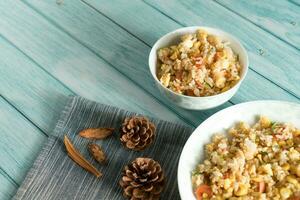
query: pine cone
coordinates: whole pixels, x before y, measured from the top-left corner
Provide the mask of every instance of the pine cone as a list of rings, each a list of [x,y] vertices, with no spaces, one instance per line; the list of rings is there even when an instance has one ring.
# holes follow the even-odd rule
[[[164,179],[164,174],[161,167],[159,163],[149,158],[136,158],[132,163],[125,167],[120,182],[120,184],[123,189],[123,195],[127,198],[131,200],[158,200],[161,193],[163,189],[165,180]]]
[[[120,139],[123,145],[130,149],[138,151],[143,150],[147,147],[151,145],[153,143],[155,136],[155,125],[146,118],[144,117],[142,117],[134,116],[130,118],[126,118],[123,123],[120,132],[121,132]]]

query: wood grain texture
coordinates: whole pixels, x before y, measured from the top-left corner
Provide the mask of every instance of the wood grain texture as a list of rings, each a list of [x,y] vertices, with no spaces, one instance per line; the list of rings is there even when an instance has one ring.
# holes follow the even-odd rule
[[[178,116],[162,105],[154,98],[146,93],[109,65],[90,51],[67,35],[56,28],[32,10],[22,3],[16,4],[6,1],[1,1],[0,9],[2,14],[0,21],[2,34],[38,63],[41,67],[66,85],[77,94],[99,102],[109,104],[144,114],[158,117],[159,118],[166,118],[172,121],[182,121]],[[3,9],[10,7],[14,9]],[[23,26],[18,25],[23,24]]]
[[[294,4],[290,2],[286,1],[266,0],[262,1],[256,0],[249,1],[245,0],[215,0],[220,4],[241,16],[249,20],[261,28],[275,35],[286,42],[300,50],[300,8]]]
[[[300,96],[300,86],[298,83],[298,78],[300,75],[300,68],[298,67],[300,52],[279,39],[260,29],[255,25],[243,19],[215,2],[209,1],[199,1],[199,2],[192,0],[181,1],[169,0],[164,2],[152,0],[147,0],[148,4],[149,4],[175,20],[186,26],[199,25],[217,27],[231,33],[239,39],[245,46],[249,53],[250,67],[277,85],[283,88],[299,98]]]
[[[4,171],[18,183],[21,183],[27,171],[31,166],[41,147],[47,136],[40,134],[40,130],[33,125],[18,112],[12,107],[0,96],[0,116],[1,118],[0,135],[1,140],[0,145],[0,160],[1,158],[0,167]]]
[[[49,72],[70,87],[76,83],[82,86],[83,82],[91,82],[79,94],[90,99],[94,99],[88,91],[96,92],[102,86],[101,90],[110,93],[109,99],[105,102],[120,107],[120,104],[115,104],[111,99],[117,99],[122,101],[122,108],[142,113],[141,112],[128,106],[123,106],[135,102],[135,106],[148,112],[150,111],[158,117],[163,118],[161,108],[153,108],[147,109],[148,102],[145,102],[151,98],[140,96],[147,94],[144,92],[138,92],[146,90],[175,112],[182,118],[189,123],[195,126],[204,119],[223,107],[203,112],[188,111],[177,107],[167,102],[165,98],[161,96],[153,81],[148,68],[147,59],[150,48],[140,41],[88,6],[81,2],[77,1],[65,1],[61,6],[50,0],[46,1],[26,1],[33,7],[44,15],[48,17],[55,26],[51,25],[43,20],[37,20],[40,16],[30,9],[25,6],[19,5],[15,10],[19,7],[27,18],[31,16],[30,24],[31,30],[23,30],[24,32],[16,37],[10,39],[21,49],[35,60]],[[35,44],[30,44],[24,37],[38,40],[49,41],[41,48]],[[12,21],[10,25],[15,25],[22,22],[23,19],[18,12],[13,21],[7,18],[7,21]],[[119,91],[126,93],[122,96],[120,93],[113,94],[111,90],[113,84],[121,82],[119,87],[115,86]],[[102,60],[103,57],[121,73],[114,76],[108,73],[116,70]],[[54,48],[60,48],[59,53],[64,55],[56,55],[55,61],[51,57],[51,52]],[[12,31],[19,28],[12,28],[6,27],[7,37],[10,37]],[[54,27],[65,29],[66,35]],[[126,77],[122,78],[124,74],[135,82],[131,83]],[[44,34],[39,32],[41,28],[48,31]],[[138,95],[130,97],[135,91]],[[108,79],[99,78],[100,74]],[[143,99],[143,105],[138,104]],[[58,46],[53,48],[52,43]],[[68,77],[72,77],[72,81],[70,81]],[[139,85],[143,90],[135,86]],[[78,76],[81,80],[76,81]],[[103,71],[97,75],[99,70]],[[132,99],[127,101],[126,97]],[[73,38],[67,36],[71,34]],[[80,45],[77,41],[82,41]],[[172,121],[172,117],[167,117]],[[72,60],[73,56],[77,58]],[[78,15],[79,11],[82,15]],[[89,50],[84,46],[88,46]],[[126,79],[127,83],[123,83]]]
[[[17,185],[10,180],[10,178],[0,172],[0,199],[3,200],[8,200],[12,198],[18,187],[18,185]]]
[[[149,45],[154,44],[157,39],[166,33],[178,28],[182,27],[182,26],[149,6],[145,5],[143,2],[136,0],[127,1],[121,0],[115,0],[115,4],[111,4],[109,1],[89,0],[85,0],[89,5],[110,18],[129,32],[137,37]],[[241,88],[231,101],[234,103],[239,103],[245,101],[261,99],[272,99],[292,101],[298,101],[298,99],[261,76],[250,70]],[[158,23],[153,23],[153,21],[160,22]],[[270,88],[266,91],[264,88]],[[134,10],[134,12],[130,11]]]
[[[1,51],[0,57],[1,63],[1,68],[0,90],[2,95],[6,98],[27,117],[47,134],[50,134],[62,107],[65,103],[65,96],[73,93],[65,87],[58,81],[52,77],[26,56],[2,38],[0,39]],[[153,98],[140,89],[109,67],[105,68],[97,67],[107,64],[92,56],[86,58],[86,60],[78,60],[78,57],[88,54],[79,52],[71,57],[77,57],[74,61],[69,63],[65,62],[57,66],[60,75],[66,74],[71,74],[67,78],[71,83],[67,82],[77,93],[98,101],[137,111],[137,112],[168,119],[175,121],[181,121],[177,116],[162,106]],[[18,121],[18,116],[15,119],[6,117],[5,126],[1,124],[1,129],[5,135],[7,142],[1,141],[1,149],[14,149],[16,144],[13,142],[15,137],[29,137],[32,143],[21,148],[16,149],[10,154],[6,154],[0,157],[0,166],[15,180],[20,182],[27,171],[29,165],[36,155],[31,152],[39,152],[42,140],[40,140],[39,131],[34,132],[30,126]],[[42,64],[49,63],[43,66],[49,67],[52,63],[56,61],[56,56],[49,53],[48,56],[44,55],[46,59]],[[29,41],[25,43],[32,52],[35,45]],[[48,38],[40,38],[33,35],[31,41],[35,40],[46,41]],[[23,131],[14,135],[8,134],[14,129]],[[63,43],[66,47],[66,40],[57,41],[57,43]],[[89,66],[95,66],[94,68],[84,67],[84,65]],[[124,90],[120,90],[123,86],[128,87]],[[26,34],[26,31],[21,31],[20,34]],[[24,38],[19,38],[19,42],[26,39]],[[28,34],[34,32],[28,29]],[[47,49],[45,45],[39,48]],[[33,54],[38,55],[38,49]],[[80,44],[79,47],[70,47],[81,49]],[[69,70],[74,72],[72,75]],[[18,115],[15,110],[14,114]],[[80,81],[77,77],[81,77]],[[53,37],[51,34],[49,38]],[[77,65],[79,67],[72,67]],[[67,68],[61,69],[66,66]]]
[[[33,161],[46,137],[43,133],[50,134],[56,120],[68,94],[78,94],[96,101],[140,113],[173,121],[187,122],[195,126],[215,112],[234,103],[260,99],[275,99],[299,102],[300,92],[299,78],[300,74],[299,62],[300,54],[296,49],[300,46],[299,19],[300,0],[263,2],[253,1],[216,0],[219,2],[189,0],[183,1],[166,1],[148,0],[144,3],[136,0],[127,1],[123,0],[107,1],[86,0],[81,1],[65,0],[59,5],[55,0],[27,0],[23,2],[0,1],[0,40],[0,93],[6,100],[0,97],[0,199],[10,199]],[[148,71],[148,54],[155,41],[164,34],[183,25],[204,25],[218,27],[238,37],[246,47],[250,56],[250,64],[252,69],[247,76],[238,93],[231,101],[216,109],[198,112],[183,110],[170,105],[158,92]]]
[[[2,95],[22,113],[45,133],[50,134],[57,120],[58,116],[66,101],[66,96],[74,93],[44,71],[31,60],[4,39],[0,37],[1,55],[0,53],[1,67],[0,90]]]
[[[290,2],[296,4],[294,5],[300,6],[300,0],[289,0]]]

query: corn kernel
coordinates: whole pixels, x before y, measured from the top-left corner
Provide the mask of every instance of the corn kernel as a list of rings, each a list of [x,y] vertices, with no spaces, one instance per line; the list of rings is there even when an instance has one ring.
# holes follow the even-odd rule
[[[299,178],[300,176],[300,165],[298,165],[296,169],[296,174]]]
[[[262,165],[259,169],[259,171],[265,172],[267,174],[273,176],[273,173],[272,169],[271,164],[264,164],[266,165]]]
[[[214,148],[213,144],[208,144],[206,146],[206,150],[209,152],[211,152],[215,149]]]
[[[282,166],[283,169],[287,171],[290,169],[290,165],[288,163],[284,163]]]
[[[294,132],[294,136],[297,136],[295,137],[300,136],[300,129],[296,129]]]
[[[236,136],[238,133],[238,131],[236,129],[232,128],[229,130],[229,134],[232,136]]]
[[[257,154],[257,158],[258,158],[261,163],[262,161],[262,155],[261,154]]]
[[[283,146],[287,145],[286,144],[286,142],[281,140],[281,141],[278,142],[278,145]]]
[[[199,30],[197,33],[197,35],[198,39],[202,41],[202,40],[207,38],[208,34],[207,32],[203,30]]]
[[[281,188],[280,190],[280,194],[282,199],[286,199],[290,197],[292,193],[292,191],[290,189],[286,188]]]
[[[248,187],[244,184],[240,184],[238,190],[233,193],[237,196],[243,196],[247,194],[248,192]]]
[[[193,48],[197,49],[201,46],[201,42],[197,41],[199,42],[195,42],[193,45]]]
[[[218,195],[214,198],[217,200],[222,200],[224,199],[220,196]]]
[[[263,180],[261,176],[258,176],[251,179],[256,182],[261,182]]]
[[[262,128],[267,128],[271,126],[271,122],[270,119],[269,119],[266,117],[265,116],[261,116],[259,121]]]
[[[170,57],[170,59],[175,60],[177,59],[177,53],[175,51]]]
[[[299,184],[298,183],[297,179],[296,179],[292,176],[287,176],[286,178],[287,182],[291,183],[295,185]]]
[[[298,166],[292,166],[291,168],[291,172],[299,177],[300,177],[300,165],[296,165]]]
[[[288,139],[286,143],[288,144],[286,145],[292,146],[293,144],[293,140],[292,139]]]

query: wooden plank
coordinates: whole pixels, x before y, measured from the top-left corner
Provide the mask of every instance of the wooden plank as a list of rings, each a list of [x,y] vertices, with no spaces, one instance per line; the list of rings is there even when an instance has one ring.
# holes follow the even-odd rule
[[[41,134],[40,130],[31,123],[26,119],[17,111],[12,107],[0,96],[0,117],[1,121],[0,132],[0,136],[1,140],[0,145],[0,160],[1,158],[0,167],[4,171],[18,183],[21,183],[27,171],[31,166],[41,147],[46,138],[46,135]]]
[[[59,106],[64,104],[64,96],[72,93],[65,88],[57,81],[40,68],[27,57],[8,43],[5,39],[0,39],[1,51],[0,57],[1,63],[1,74],[3,78],[0,81],[0,92],[8,99],[24,114],[46,132],[49,133],[53,127],[51,121],[56,122],[56,116],[62,108]],[[103,62],[99,62],[99,59],[86,56],[91,54],[82,53],[86,61],[78,62],[78,60],[69,63],[62,63],[56,67],[61,70],[57,73],[69,74],[68,70],[72,69],[72,65],[79,65],[79,68],[73,68],[73,76],[68,77],[68,82],[77,93],[92,99],[111,104],[131,110],[135,110],[138,112],[169,119],[175,121],[181,121],[154,100],[151,96],[144,94],[144,92],[126,79],[121,76],[109,67],[105,68],[90,69],[83,66],[98,66],[107,65]],[[35,158],[35,155],[31,153],[33,149],[18,148],[17,156],[18,160],[11,153],[1,157],[1,166],[5,169],[10,169],[9,174],[20,183],[28,168],[23,164]],[[6,135],[9,142],[5,143],[5,149],[13,149],[16,143],[13,143],[14,138]],[[39,152],[39,143],[33,139],[30,148],[34,148],[34,151]],[[23,134],[18,136],[23,138],[25,135],[31,138],[32,131],[28,130],[23,127]],[[133,91],[128,92],[125,90],[118,90],[124,85]],[[82,77],[84,74],[86,80],[74,81],[75,77]],[[14,122],[9,122],[12,129],[16,128]],[[4,130],[3,134],[11,131],[2,126]],[[61,68],[67,64],[67,68],[63,70]],[[82,54],[75,54],[74,57],[78,57]],[[143,98],[144,102],[140,102],[139,98]],[[53,61],[49,64],[53,64],[55,57],[52,57]],[[29,153],[32,159],[27,159]],[[116,81],[112,80],[115,78],[119,80]],[[89,75],[95,73],[95,76]],[[143,109],[139,109],[140,105]],[[110,101],[113,97],[113,102]],[[118,97],[125,96],[122,98]],[[34,47],[34,45],[29,46]]]
[[[66,101],[66,95],[74,94],[66,88],[58,81],[52,77],[38,66],[31,60],[4,39],[0,37],[1,55],[0,53],[1,67],[0,92],[8,100],[28,118],[46,133],[50,134]],[[15,180],[20,183],[35,157],[43,141],[38,138],[44,138],[43,134],[32,126],[24,122],[26,120],[19,116],[17,111],[8,110],[3,107],[0,114],[1,120],[0,135],[1,139],[0,148],[0,167],[6,170],[9,175]],[[85,95],[83,91],[90,87],[92,95],[86,95],[92,99],[104,102],[105,103],[112,104],[110,97],[116,98],[113,103],[120,107],[127,105],[122,101],[128,101],[128,109],[136,110],[141,113],[155,115],[151,112],[156,112],[160,117],[181,121],[159,104],[151,97],[146,94],[127,80],[121,77],[121,81],[112,82],[112,80],[116,75],[111,72],[109,67],[108,70],[97,70],[97,75],[108,84],[111,82],[110,87],[110,92],[108,92],[101,87],[92,85],[92,82],[85,84],[75,83],[71,84],[75,91],[80,91],[77,93]],[[131,96],[127,97],[125,91],[120,91],[115,88],[122,87],[122,84],[126,85],[132,89]],[[86,73],[87,79],[89,70],[79,70],[74,76],[79,76]],[[29,143],[21,144],[25,137],[30,138]],[[140,103],[138,97],[145,98],[145,101]],[[145,110],[139,109],[137,105],[144,106]],[[117,95],[125,95],[120,101]],[[102,87],[108,87],[104,82]],[[95,66],[100,64],[94,62]],[[159,113],[156,109],[163,111]],[[11,149],[14,151],[7,153]],[[19,118],[23,119],[20,123]],[[105,73],[106,76],[100,75]],[[93,88],[99,87],[98,90]]]
[[[300,75],[300,68],[298,66],[299,62],[300,52],[296,49],[290,46],[284,42],[260,29],[256,26],[236,15],[220,5],[212,1],[203,1],[196,3],[192,0],[180,1],[171,0],[164,2],[153,0],[146,0],[151,6],[173,19],[179,22],[184,26],[199,25],[217,27],[235,35],[245,46],[248,51],[250,60],[250,67],[281,87],[300,98],[300,86],[298,83],[298,78]]]
[[[27,57],[4,39],[0,37],[1,55],[0,53],[1,67],[1,71],[0,88],[1,94],[11,102],[26,116],[48,134],[50,134],[61,110],[65,103],[66,95],[71,94],[70,90],[66,89],[62,84],[40,68]],[[27,171],[29,162],[33,160],[36,155],[31,152],[39,152],[41,140],[33,139],[39,136],[32,136],[35,132],[23,126],[21,127],[16,121],[12,121],[7,116],[3,114],[7,121],[1,123],[0,132],[5,135],[7,142],[0,144],[0,149],[14,149],[15,151],[11,154],[7,154],[3,151],[0,152],[4,154],[0,156],[0,167],[9,170],[9,174],[16,180],[20,182]],[[145,98],[152,98],[143,94],[143,91],[139,91],[139,88],[132,87],[136,93],[128,98],[124,92],[115,89],[123,84],[131,86],[125,78],[125,81],[110,84],[110,92],[105,91],[103,88],[95,89],[91,82],[86,84],[90,89],[95,91],[89,97],[95,100],[101,101],[105,103],[111,103],[109,98],[114,94],[114,96],[121,95],[125,95],[124,99],[133,104],[126,108],[133,110],[136,105],[138,100],[131,99],[140,97]],[[140,113],[150,114],[155,107],[162,110],[160,117],[167,117],[169,120],[171,117],[164,114],[164,108],[157,103],[152,103],[149,101],[145,100],[148,105],[144,105],[145,109],[149,109],[151,111],[146,111],[136,108]],[[15,145],[20,146],[20,144],[13,142],[15,137],[22,138],[26,137],[30,138],[31,143],[27,149],[27,145],[23,148],[19,148],[15,149]],[[113,78],[115,75],[104,70],[96,71],[100,78],[108,83],[113,80],[105,78],[108,76]],[[121,107],[124,103],[116,98],[113,102]],[[79,90],[80,94],[84,89],[84,84],[81,84],[82,90],[78,89],[71,84],[75,91]],[[83,71],[78,70],[76,76],[80,76],[80,73],[85,74],[89,70]],[[15,130],[23,129],[20,131],[15,131],[13,135],[9,134]],[[15,152],[17,156],[17,160],[14,154]],[[105,88],[108,86],[103,83]],[[101,74],[107,74],[103,77]],[[74,84],[79,86],[79,83]],[[7,124],[5,127],[3,123]]]
[[[130,32],[150,46],[162,35],[173,30],[181,27],[181,25],[170,19],[151,7],[146,5],[142,2],[137,0],[126,1],[120,0],[116,0],[114,4],[108,1],[85,0],[90,6],[98,10],[99,12],[108,17],[128,31]],[[245,101],[261,99],[274,99],[291,101],[295,101],[299,100],[261,76],[250,70],[248,75],[245,81],[237,95],[232,100],[233,103],[239,103]],[[151,23],[154,21],[160,23]],[[268,91],[264,90],[269,87]],[[267,95],[261,95],[263,94],[269,94]]]
[[[0,171],[0,199],[3,200],[8,200],[12,198],[15,193],[18,186],[10,180],[10,179],[6,174],[2,174]]]
[[[108,18],[138,38],[144,41],[147,45],[152,47],[157,40],[163,35],[178,28],[182,27],[182,26],[154,9],[146,5],[142,1],[138,0],[124,1],[126,0],[115,0],[114,3],[108,1],[102,0],[99,1],[95,0],[81,0],[91,7],[99,12],[99,14],[105,15]],[[33,6],[38,6],[35,2]]]
[[[300,39],[299,41],[300,33],[300,8],[294,4],[288,1],[276,1],[270,0],[258,1],[238,0],[240,1],[232,0],[215,0],[220,4],[234,12],[249,20],[261,28],[275,35],[286,42],[300,50]]]
[[[83,73],[85,72],[85,70],[80,71]],[[77,74],[76,75],[80,75],[80,72]],[[19,105],[19,103],[16,103],[16,105]],[[27,103],[27,102],[24,102],[23,104]],[[19,68],[15,68],[19,70]],[[22,83],[26,83],[26,82],[22,82]],[[64,72],[66,72],[65,70]],[[2,90],[0,90],[2,92]],[[14,101],[15,103],[16,101]],[[42,122],[43,124],[44,122]],[[2,198],[0,198],[1,200]],[[28,115],[31,116],[31,115]],[[43,79],[41,78],[41,79]],[[100,98],[98,97],[98,98]],[[46,99],[47,100],[47,98]],[[39,114],[41,114],[39,113]],[[1,49],[2,50],[2,49]],[[10,58],[11,58],[11,57]],[[21,67],[20,67],[21,68]],[[13,74],[12,74],[13,75]],[[12,82],[13,83],[13,82]],[[37,82],[38,83],[38,82]],[[85,89],[86,89],[86,88]],[[101,95],[100,96],[101,96]],[[29,101],[28,101],[29,102]],[[45,112],[46,113],[46,112]],[[1,161],[2,162],[2,161]],[[0,183],[1,183],[1,182]],[[1,188],[0,188],[1,189]],[[0,196],[1,197],[1,196]]]
[[[159,103],[155,98],[149,95],[117,71],[109,66],[106,62],[101,59],[67,35],[56,28],[32,10],[22,3],[15,4],[7,1],[0,1],[0,8],[2,15],[0,21],[1,25],[0,28],[3,35],[18,46],[48,72],[64,83],[76,93],[90,99],[140,113],[170,120],[171,121],[182,121],[182,119]],[[27,76],[21,80],[33,79]],[[10,76],[13,76],[12,71],[9,71]],[[38,115],[46,115],[46,113],[42,113]],[[7,64],[14,66],[14,63]],[[10,95],[7,90],[6,95]],[[42,76],[39,81],[43,80]],[[19,66],[15,65],[15,69]],[[7,99],[14,100],[14,98]],[[14,104],[18,103],[13,101]]]
[[[294,5],[300,6],[300,0],[289,0],[290,2],[296,4]]]
[[[35,123],[45,134],[50,134],[58,118],[61,111],[66,103],[67,95],[74,94],[74,93],[64,86],[58,81],[41,69],[27,57],[4,39],[0,37],[1,55],[0,53],[1,71],[0,88],[1,94],[31,121]]]
[[[45,16],[54,24],[75,39],[72,39],[44,21],[35,19],[38,18],[37,14],[20,5],[16,7],[22,7],[22,12],[12,18],[16,19],[21,15],[31,16],[31,20],[27,20],[23,22],[25,16],[19,18],[17,22],[12,22],[11,17],[5,20],[10,22],[10,26],[5,27],[6,37],[10,37],[12,41],[48,71],[62,81],[67,77],[63,77],[61,73],[57,73],[58,64],[50,64],[55,61],[49,59],[49,51],[53,49],[47,46],[53,43],[60,49],[59,54],[61,54],[71,51],[76,57],[83,57],[83,54],[89,54],[90,57],[96,54],[107,61],[123,74],[130,78],[134,83],[150,93],[179,115],[195,126],[222,107],[213,110],[197,112],[184,110],[172,105],[161,96],[153,81],[150,73],[148,69],[148,60],[149,47],[103,16],[82,2],[76,1],[64,1],[60,6],[50,0],[45,1],[26,1],[29,4]],[[10,27],[20,23],[29,24],[31,30],[22,30],[22,34],[14,33],[15,37],[11,37],[13,31]],[[101,65],[89,64],[83,63],[80,69],[88,66],[92,74],[96,74],[94,70],[98,70],[99,66],[109,66],[103,62]],[[40,45],[32,44],[30,48],[28,46],[31,39],[48,41],[41,50]],[[101,80],[97,77],[92,78],[98,80],[98,84],[108,84],[102,89],[110,91],[109,85],[112,80],[117,81],[118,78],[107,81]],[[72,68],[84,62],[90,61],[91,59],[82,60],[78,63],[68,63],[61,61],[60,66],[72,64]],[[156,112],[156,116],[160,116],[161,110],[157,108],[152,112]],[[43,30],[47,30],[47,33],[41,33],[39,27],[43,27]],[[94,54],[88,52],[84,45],[89,48]],[[135,99],[140,99],[144,101],[144,97],[135,97]],[[124,88],[126,84],[121,88],[129,93],[128,89]],[[58,55],[55,60],[62,59],[60,55]],[[59,35],[56,37],[49,37],[49,35]],[[84,46],[79,45],[75,40],[83,44]],[[71,74],[73,83],[75,78]],[[113,99],[120,98],[120,94]],[[18,27],[14,27],[13,29],[21,29]],[[62,45],[57,41],[63,41]],[[165,119],[172,120],[166,116]],[[227,103],[225,106],[232,105]],[[15,7],[13,10],[19,9]],[[71,84],[68,81],[67,85]]]

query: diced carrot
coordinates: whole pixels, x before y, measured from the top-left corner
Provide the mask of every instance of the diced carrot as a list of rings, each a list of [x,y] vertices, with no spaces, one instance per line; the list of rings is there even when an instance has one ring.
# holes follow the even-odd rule
[[[264,184],[266,183],[262,181],[260,182],[259,183],[259,192],[262,193],[265,191],[266,184]]]
[[[215,54],[215,58],[218,59],[222,57],[223,56],[223,52],[218,52]]]
[[[210,187],[211,186],[205,185],[207,184],[203,184],[201,185],[197,188],[195,193],[196,193],[197,200],[202,200],[202,197],[205,192],[208,196],[209,197],[213,196],[212,195],[212,191]]]
[[[230,176],[229,172],[225,172],[223,176],[224,179],[229,178],[229,174]]]
[[[204,64],[203,61],[204,61],[202,57],[200,56],[196,57],[193,58],[193,59],[195,63],[195,66],[198,68],[200,68],[205,65],[202,64]]]
[[[189,96],[195,96],[193,90],[190,89],[186,91],[186,94]]]

